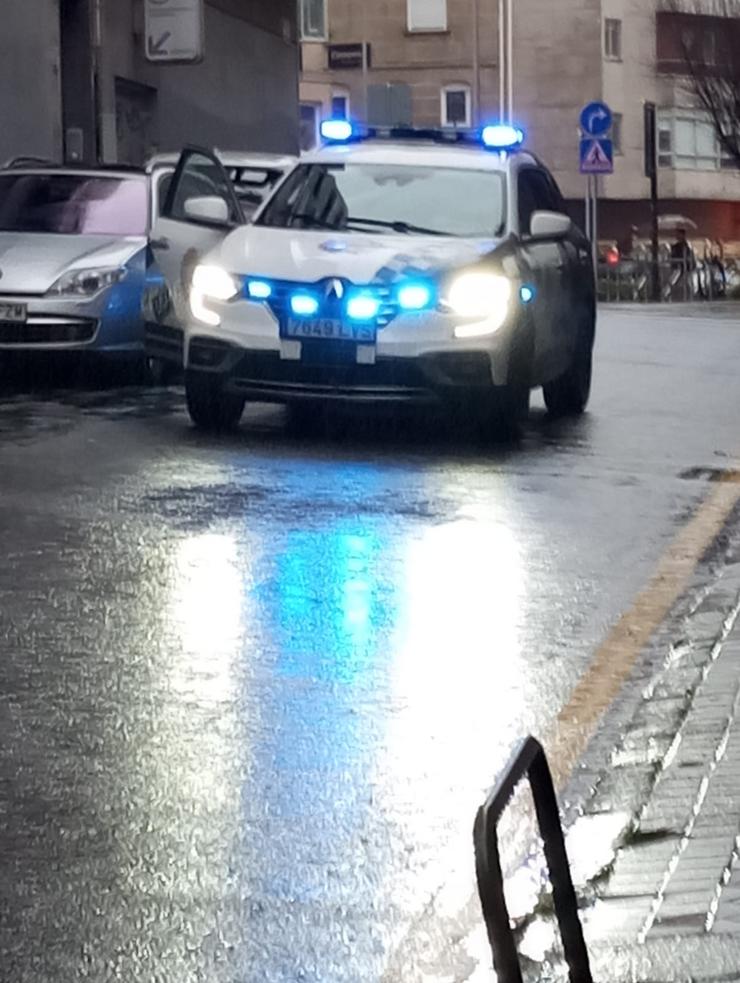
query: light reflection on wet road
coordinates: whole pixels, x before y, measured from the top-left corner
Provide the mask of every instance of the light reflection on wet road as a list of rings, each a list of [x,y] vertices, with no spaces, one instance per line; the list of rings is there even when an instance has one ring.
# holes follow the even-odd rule
[[[25,983],[78,979],[163,981],[374,981],[435,891],[454,875],[472,887],[471,825],[475,807],[519,735],[544,729],[563,705],[595,646],[649,575],[666,544],[705,488],[678,476],[689,467],[721,465],[737,448],[736,324],[603,315],[592,413],[579,422],[552,423],[538,411],[521,449],[487,452],[438,434],[432,422],[418,435],[374,427],[358,441],[299,440],[285,432],[274,410],[254,409],[250,425],[234,438],[208,441],[189,430],[177,392],[11,396],[0,405],[2,568],[0,598],[4,655],[0,665],[0,978]]]

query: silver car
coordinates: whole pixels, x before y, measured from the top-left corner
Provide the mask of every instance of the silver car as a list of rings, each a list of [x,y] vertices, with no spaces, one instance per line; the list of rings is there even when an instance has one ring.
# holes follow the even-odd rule
[[[145,277],[150,209],[150,186],[146,174],[122,170],[37,168],[14,168],[0,172],[0,349],[92,349],[98,351],[131,353],[143,350],[139,306]]]
[[[29,159],[0,170],[0,351],[67,350],[144,358],[144,327],[141,308],[146,284],[159,274],[153,255],[167,247],[167,242],[150,242],[149,234],[165,199],[178,156],[159,155],[141,169],[109,166],[90,169],[39,164]],[[220,156],[225,167],[241,182],[245,212],[256,206],[296,163],[294,157],[225,153]]]

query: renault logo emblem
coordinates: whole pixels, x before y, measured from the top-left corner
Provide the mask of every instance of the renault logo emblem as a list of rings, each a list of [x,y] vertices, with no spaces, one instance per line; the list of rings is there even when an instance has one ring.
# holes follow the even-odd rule
[[[325,291],[325,296],[327,300],[335,299],[340,300],[344,297],[344,286],[341,280],[337,279],[332,279],[327,283]]]

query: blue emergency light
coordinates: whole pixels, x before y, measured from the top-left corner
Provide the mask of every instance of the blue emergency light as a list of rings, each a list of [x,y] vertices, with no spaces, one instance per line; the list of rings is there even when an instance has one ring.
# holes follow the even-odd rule
[[[516,150],[523,144],[525,137],[524,131],[520,128],[509,124],[492,124],[484,127],[481,133],[481,140],[488,149],[497,150],[503,152]]]
[[[409,281],[401,286],[398,292],[398,303],[401,309],[405,311],[420,311],[430,306],[432,301],[432,291],[430,286],[423,282]]]
[[[343,119],[327,119],[322,122],[320,126],[321,137],[326,141],[333,143],[342,143],[350,141],[354,134],[354,128],[350,121]]]

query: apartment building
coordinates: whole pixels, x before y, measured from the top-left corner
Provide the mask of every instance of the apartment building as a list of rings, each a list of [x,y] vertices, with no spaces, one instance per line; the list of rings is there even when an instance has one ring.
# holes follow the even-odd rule
[[[527,130],[529,144],[552,168],[577,218],[587,182],[579,173],[579,114],[584,103],[601,98],[614,110],[615,175],[599,179],[601,230],[605,237],[620,238],[631,225],[647,225],[649,185],[644,175],[643,103],[653,100],[659,107],[659,190],[662,214],[682,214],[696,222],[698,234],[740,241],[740,172],[721,150],[709,118],[699,110],[684,76],[683,45],[689,35],[710,57],[717,38],[740,24],[715,15],[675,14],[663,0],[509,0],[513,12],[511,73],[514,118]],[[300,0],[301,68],[300,91],[303,147],[314,144],[321,117],[345,114],[370,123],[408,123],[439,126],[475,126],[500,116],[499,0]]]

